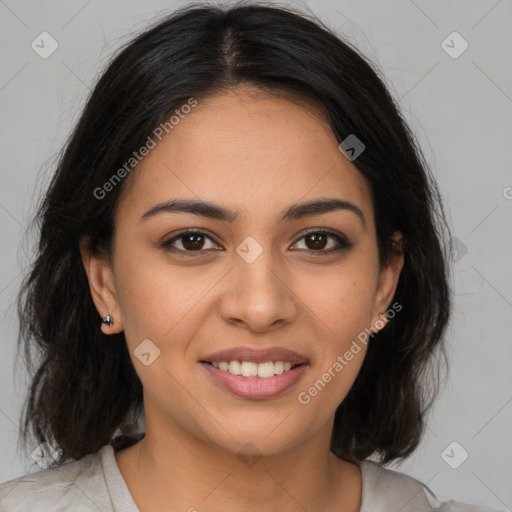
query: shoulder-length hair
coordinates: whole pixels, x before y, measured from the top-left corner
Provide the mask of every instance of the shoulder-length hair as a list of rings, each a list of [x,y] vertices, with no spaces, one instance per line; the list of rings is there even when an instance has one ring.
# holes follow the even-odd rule
[[[314,17],[287,9],[258,4],[224,7],[196,4],[170,14],[127,43],[113,58],[97,82],[70,137],[62,151],[51,182],[34,218],[40,230],[37,256],[17,298],[20,321],[19,348],[24,347],[25,361],[33,376],[22,414],[21,438],[25,446],[30,435],[61,450],[56,465],[96,452],[109,442],[117,449],[137,441],[136,422],[142,412],[142,385],[131,362],[123,332],[109,337],[101,333],[98,313],[93,303],[79,251],[79,238],[89,236],[91,251],[110,253],[113,230],[113,215],[118,199],[130,176],[110,187],[109,194],[99,193],[156,129],[191,98],[200,99],[246,83],[272,93],[306,100],[321,108],[339,143],[352,133],[366,145],[362,154],[352,163],[371,182],[380,263],[384,264],[392,247],[389,236],[398,229],[403,235],[404,264],[393,300],[403,308],[369,343],[365,361],[348,395],[337,408],[330,450],[340,458],[357,462],[373,455],[383,463],[409,455],[418,445],[425,426],[425,416],[439,390],[439,354],[445,357],[443,338],[451,307],[448,273],[447,225],[439,192],[419,146],[378,72],[357,50]]]

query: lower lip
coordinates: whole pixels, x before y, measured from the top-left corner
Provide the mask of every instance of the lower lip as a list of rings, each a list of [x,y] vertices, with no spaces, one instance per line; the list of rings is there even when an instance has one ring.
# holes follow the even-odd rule
[[[202,362],[200,363],[216,382],[235,395],[247,399],[265,399],[275,397],[283,393],[296,384],[306,369],[307,364],[301,364],[292,369],[269,378],[251,377],[236,376],[227,371],[217,369],[208,363]]]

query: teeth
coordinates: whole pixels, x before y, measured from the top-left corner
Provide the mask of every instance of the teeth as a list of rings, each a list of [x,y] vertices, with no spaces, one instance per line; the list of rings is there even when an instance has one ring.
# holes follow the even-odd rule
[[[245,377],[256,377],[258,374],[258,366],[260,366],[256,363],[248,362],[245,362],[245,361],[241,363],[241,375]]]
[[[229,362],[229,366],[228,369],[231,374],[235,375],[239,375],[242,373],[241,364],[239,361],[235,360]]]
[[[276,361],[269,361],[261,363],[248,362],[246,361],[240,362],[236,359],[231,361],[213,362],[211,363],[214,367],[223,371],[227,371],[234,375],[240,375],[246,377],[254,377],[267,378],[279,375],[291,369],[292,365],[290,362]]]
[[[257,373],[258,377],[265,378],[271,377],[274,376],[274,363],[270,361],[271,362],[266,362],[258,364],[257,367]]]

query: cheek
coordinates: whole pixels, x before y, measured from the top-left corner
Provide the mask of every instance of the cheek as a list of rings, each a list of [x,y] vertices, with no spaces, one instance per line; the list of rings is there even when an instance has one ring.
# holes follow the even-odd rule
[[[370,326],[377,275],[372,269],[371,262],[367,262],[362,258],[355,258],[352,263],[339,267],[336,272],[331,272],[314,277],[302,275],[298,283],[298,296],[303,299],[305,314],[311,317],[307,320],[315,325],[314,354],[315,363],[310,379],[304,382],[297,394],[298,403],[318,410],[317,414],[322,415],[321,409],[334,410],[346,396],[357,376],[363,363],[367,349],[368,337],[366,331]]]
[[[319,335],[325,337],[333,342],[331,349],[342,350],[344,345],[348,343],[370,324],[373,309],[376,284],[376,276],[369,266],[361,265],[361,268],[356,269],[347,265],[340,268],[336,271],[327,272],[313,276],[303,274],[297,278],[297,294],[304,306],[306,314],[310,315],[320,330]],[[329,346],[323,346],[324,350]]]
[[[149,338],[163,348],[165,341],[171,338],[177,339],[176,335],[186,323],[186,318],[193,315],[193,311],[207,291],[213,286],[215,281],[212,276],[201,279],[188,272],[187,276],[181,275],[180,271],[161,261],[155,263],[155,258],[145,251],[125,250],[119,249],[119,257],[116,261],[117,290],[119,303],[123,320],[123,327],[128,343],[132,345],[139,343],[142,339]]]
[[[204,280],[188,278],[165,263],[156,263],[154,256],[132,247],[132,251],[119,249],[119,256],[116,260],[117,291],[123,322],[123,329],[134,367],[141,381],[146,394],[163,409],[173,406],[169,410],[183,410],[187,403],[187,395],[181,392],[193,366],[192,362],[186,360],[188,342],[197,328],[198,318],[202,311],[201,299],[214,283],[212,278]],[[142,356],[149,353],[145,361]]]

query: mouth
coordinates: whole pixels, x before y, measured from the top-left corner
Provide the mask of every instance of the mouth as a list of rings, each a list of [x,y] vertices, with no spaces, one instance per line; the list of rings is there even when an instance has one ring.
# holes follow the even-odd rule
[[[229,362],[220,362],[200,361],[200,365],[204,368],[208,375],[212,380],[213,385],[237,397],[249,400],[259,400],[275,398],[284,394],[297,384],[309,366],[307,363],[293,364],[280,361],[272,361],[260,363],[233,360]]]
[[[293,370],[298,367],[307,363],[303,363],[293,364],[289,361],[267,361],[258,363],[253,361],[246,361],[232,360],[230,361],[199,361],[202,363],[210,365],[214,368],[224,372],[230,373],[231,375],[240,376],[244,378],[256,378],[265,379],[280,375]]]
[[[199,362],[213,380],[213,384],[225,391],[244,399],[269,399],[285,393],[297,383],[309,366],[309,360],[305,355],[280,347],[261,347],[255,348],[244,346],[219,351],[202,358]]]

